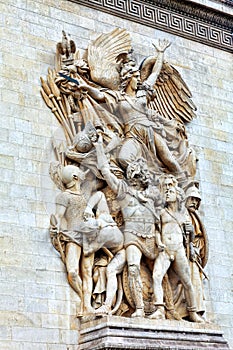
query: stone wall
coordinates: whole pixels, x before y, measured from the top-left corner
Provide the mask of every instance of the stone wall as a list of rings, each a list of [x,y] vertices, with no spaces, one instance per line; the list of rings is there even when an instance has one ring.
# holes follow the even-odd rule
[[[125,28],[131,33],[136,54],[139,61],[145,56],[153,53],[152,39],[166,37],[172,41],[172,46],[167,51],[167,60],[178,69],[193,93],[193,100],[198,108],[198,118],[191,123],[188,128],[190,143],[194,145],[199,156],[198,175],[201,182],[202,201],[201,210],[210,241],[210,259],[206,270],[211,280],[205,283],[208,319],[222,327],[229,342],[233,345],[232,296],[231,292],[232,286],[233,242],[232,238],[233,230],[233,151],[232,54],[220,50],[98,11],[68,1],[48,0],[0,0],[2,25],[1,34],[1,110],[1,146],[0,150],[1,182],[0,186],[2,205],[0,216],[1,225],[0,236],[1,241],[0,296],[0,349],[5,350],[77,350],[76,296],[67,283],[65,269],[58,255],[51,245],[48,232],[49,216],[52,210],[56,191],[48,175],[48,165],[51,152],[51,140],[58,127],[54,117],[44,104],[39,93],[40,85],[39,76],[46,76],[48,67],[54,67],[55,45],[61,38],[62,29],[71,34],[81,51],[85,49],[90,39],[94,38],[100,33],[109,31],[118,26]]]

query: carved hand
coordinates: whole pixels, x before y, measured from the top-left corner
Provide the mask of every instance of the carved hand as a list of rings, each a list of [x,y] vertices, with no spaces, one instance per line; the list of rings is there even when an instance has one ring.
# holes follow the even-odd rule
[[[83,218],[85,222],[86,221],[90,218],[94,218],[94,214],[92,210],[89,206],[87,206],[83,214]]]
[[[88,94],[86,93],[88,93],[88,89],[89,87],[87,84],[83,83],[81,84],[80,84],[76,86],[77,90],[77,92],[74,92],[74,97],[79,97],[80,93]]]
[[[159,245],[158,243],[158,248],[159,252],[163,252],[166,248],[166,245],[162,243],[160,243]]]
[[[194,234],[194,229],[192,224],[188,222],[186,222],[185,225],[185,230],[186,234],[190,235]]]
[[[97,132],[98,138],[96,142],[92,142],[92,143],[94,147],[98,147],[99,145],[103,145],[103,140],[102,131],[98,129]]]
[[[71,65],[63,67],[66,69],[71,73],[77,73],[77,67],[74,65]]]
[[[152,43],[154,44],[153,45],[156,49],[159,52],[163,53],[171,44],[172,43],[168,40],[166,39],[162,39],[164,40],[159,39],[157,44]]]

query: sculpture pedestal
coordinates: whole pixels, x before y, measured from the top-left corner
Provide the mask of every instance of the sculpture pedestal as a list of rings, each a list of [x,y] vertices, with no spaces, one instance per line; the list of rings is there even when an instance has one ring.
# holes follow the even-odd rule
[[[222,333],[218,326],[211,324],[200,324],[183,321],[159,320],[152,320],[140,318],[127,318],[115,316],[107,316],[105,317],[96,319],[92,321],[81,322],[79,350],[110,350],[124,349],[147,350],[158,349],[165,350],[172,349],[176,350],[183,349],[197,350],[204,349],[208,350],[225,349],[230,349],[224,338]]]

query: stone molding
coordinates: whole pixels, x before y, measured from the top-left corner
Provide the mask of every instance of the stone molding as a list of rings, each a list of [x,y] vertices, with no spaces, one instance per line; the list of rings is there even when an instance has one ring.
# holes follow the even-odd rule
[[[184,37],[229,52],[233,52],[233,45],[232,30],[233,16],[207,7],[196,3],[176,0],[102,0],[70,0],[76,3],[109,13],[113,15],[133,21],[158,29]],[[229,7],[233,5],[227,3]]]
[[[89,322],[81,321],[80,333],[79,350],[121,350],[125,349],[144,350],[142,349],[155,350],[175,349],[198,350],[205,349],[212,350],[217,349],[221,350],[230,349],[221,331],[218,326],[211,324],[201,324],[182,321],[162,320],[151,320],[138,318],[136,319],[128,318],[124,318],[116,316],[106,316]]]

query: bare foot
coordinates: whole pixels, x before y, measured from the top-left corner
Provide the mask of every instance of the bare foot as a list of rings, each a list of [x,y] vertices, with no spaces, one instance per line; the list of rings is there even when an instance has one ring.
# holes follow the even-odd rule
[[[136,309],[136,311],[130,316],[134,318],[137,317],[141,317],[141,318],[145,317],[145,314],[143,309]]]
[[[156,311],[149,316],[147,317],[150,319],[165,319],[165,315],[164,311],[163,311],[159,309],[156,310]]]
[[[192,322],[203,323],[205,323],[204,319],[195,312],[189,312],[189,317]]]
[[[108,305],[103,304],[102,306],[95,310],[95,314],[96,316],[107,315],[110,313],[111,309]]]

